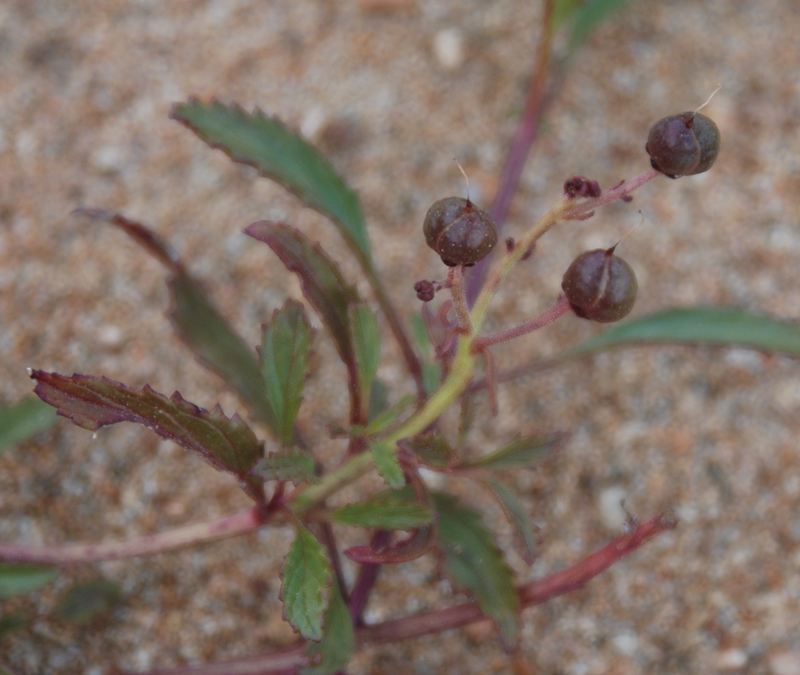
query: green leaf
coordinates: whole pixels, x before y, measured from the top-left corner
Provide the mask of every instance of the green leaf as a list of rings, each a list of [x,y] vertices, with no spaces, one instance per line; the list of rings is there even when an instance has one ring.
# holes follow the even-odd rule
[[[252,475],[258,476],[264,480],[292,481],[295,486],[302,482],[314,484],[319,481],[315,474],[315,463],[313,457],[307,452],[297,447],[282,448],[279,452],[270,452],[268,456],[260,460],[251,471]]]
[[[97,209],[80,208],[73,211],[73,215],[85,217],[109,223],[120,229],[172,272],[168,282],[171,302],[168,314],[177,333],[203,364],[224,379],[238,394],[260,420],[274,430],[275,425],[270,413],[265,390],[255,353],[231,327],[208,299],[200,286],[186,271],[177,253],[153,229],[120,214]]]
[[[364,430],[364,434],[369,435],[377,434],[394,424],[409,408],[413,406],[417,399],[413,395],[409,395],[402,398],[394,405],[372,419],[368,427]]]
[[[325,615],[325,626],[323,638],[321,643],[310,643],[306,654],[314,661],[321,656],[321,662],[317,665],[301,669],[301,675],[335,675],[343,671],[347,666],[356,646],[355,633],[349,611],[337,584],[333,584],[330,605]]]
[[[423,370],[423,383],[426,393],[429,395],[436,391],[440,386],[442,378],[442,369],[440,363],[431,361],[433,354],[433,349],[426,329],[424,320],[421,314],[416,313],[411,316],[411,321],[414,338],[420,352],[423,356],[422,364]]]
[[[11,445],[25,441],[53,425],[57,418],[55,411],[49,406],[37,399],[28,398],[12,406],[0,409],[0,454]]]
[[[348,311],[349,305],[359,301],[356,289],[345,281],[338,267],[321,248],[310,241],[299,231],[286,225],[269,221],[259,221],[247,227],[245,233],[268,244],[289,270],[297,274],[301,281],[304,295],[318,313],[330,332],[341,358],[350,371],[358,373]]]
[[[323,639],[323,619],[331,598],[331,585],[333,581],[333,570],[324,547],[309,530],[298,523],[296,527],[296,536],[287,555],[281,571],[282,585],[280,596],[284,606],[283,616],[303,637],[317,642]]]
[[[507,519],[513,528],[516,546],[520,555],[528,565],[532,565],[536,555],[537,539],[535,533],[536,529],[529,514],[516,495],[507,485],[493,478],[488,478],[484,481],[498,499]]]
[[[106,378],[75,374],[70,377],[42,371],[32,371],[31,378],[37,381],[35,392],[42,400],[58,409],[58,413],[82,428],[93,430],[108,425],[126,421],[143,425],[153,430],[159,435],[197,453],[215,468],[235,474],[248,494],[257,501],[263,496],[263,482],[249,474],[250,469],[263,454],[263,446],[249,427],[236,414],[231,418],[226,417],[218,405],[210,412],[187,401],[176,391],[170,399],[147,386],[138,390]]]
[[[438,522],[440,546],[444,555],[445,571],[455,584],[473,594],[482,611],[495,621],[505,646],[512,648],[518,643],[520,627],[520,605],[512,573],[494,542],[490,533],[481,521],[480,516],[469,508],[460,505],[451,496],[439,493],[434,495],[439,518]]]
[[[358,364],[362,401],[367,402],[371,401],[371,392],[374,380],[379,366],[381,353],[380,336],[376,314],[365,303],[361,303],[351,307],[351,317],[356,358]]]
[[[405,483],[405,478],[404,473],[392,445],[379,442],[372,445],[372,450],[373,460],[379,472],[390,487],[394,489],[400,489]]]
[[[0,562],[0,598],[6,598],[34,591],[45,586],[53,581],[58,575],[58,570],[48,567],[26,564],[6,563]]]
[[[5,616],[0,619],[0,640],[7,635],[20,630],[25,624],[25,620],[23,616],[18,614]],[[2,674],[3,670],[0,666],[0,674]]]
[[[313,331],[305,316],[303,305],[289,299],[280,310],[274,312],[271,324],[262,328],[262,346],[260,350],[261,369],[266,387],[268,402],[281,445],[290,446],[293,436],[295,422],[301,405],[305,383],[308,373]]]
[[[568,48],[569,55],[575,53],[597,27],[612,15],[628,4],[628,0],[557,0],[553,20],[553,26],[554,30],[567,22],[571,23],[571,33]]]
[[[269,405],[256,354],[231,327],[206,297],[197,284],[187,273],[182,272],[167,280],[172,299],[169,315],[178,334],[203,363],[232,386],[260,420],[275,430],[276,424]]]
[[[514,468],[528,468],[541,460],[549,454],[563,446],[570,436],[564,433],[555,433],[548,436],[531,436],[519,438],[500,450],[472,461],[462,464],[461,468],[509,469]]]
[[[371,266],[370,244],[360,203],[356,194],[312,144],[290,130],[278,119],[269,117],[259,110],[249,113],[236,106],[227,106],[217,101],[206,104],[193,99],[188,102],[175,105],[170,116],[190,128],[211,146],[222,150],[234,160],[254,167],[262,174],[286,187],[312,208],[331,218],[358,257]]]
[[[82,624],[88,623],[99,616],[110,612],[119,601],[122,594],[118,585],[110,581],[102,579],[98,579],[74,585],[60,598],[56,611],[58,618],[69,623]]]
[[[587,356],[622,346],[676,343],[680,344],[748,347],[758,350],[785,354],[796,357],[800,356],[800,324],[736,308],[714,308],[688,307],[671,309],[624,323],[570,349],[555,358],[559,361]]]
[[[434,515],[430,508],[420,503],[403,500],[399,501],[379,498],[365,503],[347,505],[335,511],[331,515],[332,521],[345,525],[392,530],[409,530],[419,528],[432,523],[434,519]]]
[[[389,408],[388,397],[388,390],[385,384],[380,378],[376,378],[373,383],[369,401],[369,410],[368,421],[371,424],[385,412]]]
[[[434,432],[405,438],[398,441],[400,447],[413,453],[425,464],[432,467],[442,468],[448,466],[453,455],[453,449],[445,437],[439,432]]]

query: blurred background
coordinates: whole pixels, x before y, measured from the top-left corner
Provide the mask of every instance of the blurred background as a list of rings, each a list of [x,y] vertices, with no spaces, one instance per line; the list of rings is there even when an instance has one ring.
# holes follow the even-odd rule
[[[315,141],[362,197],[377,262],[403,315],[418,311],[413,281],[444,277],[444,267],[422,241],[421,220],[432,201],[465,191],[454,157],[464,164],[478,205],[489,204],[522,108],[540,34],[541,3],[503,0],[92,1],[4,0],[0,13],[0,404],[12,404],[32,390],[24,368],[97,374],[169,394],[176,389],[198,405],[237,411],[238,401],[181,346],[164,315],[168,300],[161,267],[115,229],[68,216],[79,205],[115,210],[148,223],[172,243],[250,344],[259,342],[259,325],[299,287],[265,246],[240,234],[255,219],[284,220],[316,238],[367,295],[368,291],[335,228],[282,189],[212,150],[167,116],[172,103],[193,96],[261,107]],[[570,565],[621,532],[626,508],[643,519],[672,508],[682,523],[580,591],[528,611],[519,654],[506,656],[491,628],[482,625],[404,644],[365,648],[353,661],[348,673],[568,675],[722,673],[797,675],[800,667],[800,368],[794,360],[743,350],[669,347],[617,351],[504,386],[495,420],[482,400],[471,447],[485,452],[521,433],[570,429],[572,442],[538,471],[512,479],[541,529],[541,555],[531,570],[510,550],[511,535],[495,505],[469,493],[464,498],[484,511],[524,581]],[[634,317],[675,305],[732,305],[800,321],[800,50],[797,0],[638,1],[611,16],[571,60],[528,162],[506,228],[517,237],[558,198],[564,180],[577,172],[607,188],[648,168],[644,145],[650,125],[663,116],[697,108],[722,83],[707,112],[722,132],[722,153],[710,173],[677,181],[657,179],[637,192],[632,205],[614,204],[589,221],[569,224],[549,233],[498,298],[491,320],[498,329],[541,312],[556,298],[565,267],[584,249],[610,246],[643,220],[617,251],[635,268],[641,285]],[[291,629],[280,620],[278,570],[290,533],[266,530],[234,541],[156,557],[70,569],[42,593],[7,602],[3,610],[28,616],[27,628],[0,640],[0,661],[15,673],[109,673],[252,655],[293,643]],[[234,483],[178,448],[128,424],[91,434],[62,422],[37,441],[13,448],[0,459],[0,538],[30,544],[127,538],[230,513],[248,504]],[[453,602],[453,593],[427,558],[383,573],[366,616],[375,621]],[[342,421],[344,372],[322,328],[315,339],[316,367],[300,418],[329,466],[344,447],[327,439],[325,425]],[[100,575],[121,585],[123,603],[98,626],[76,627],[47,618],[61,588]],[[501,368],[531,362],[603,330],[571,316],[498,352]],[[410,391],[387,330],[380,377]]]

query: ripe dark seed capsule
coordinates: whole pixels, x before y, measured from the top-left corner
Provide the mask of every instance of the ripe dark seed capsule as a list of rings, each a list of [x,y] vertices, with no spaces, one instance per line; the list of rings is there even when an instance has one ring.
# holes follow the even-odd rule
[[[436,201],[428,211],[424,221],[423,228],[427,244],[440,255],[445,264],[452,267],[459,265],[472,266],[491,252],[497,242],[497,228],[491,216],[485,211],[478,208],[467,199],[451,197]]]
[[[583,318],[604,323],[617,321],[627,315],[634,306],[638,290],[638,283],[633,269],[622,259],[614,255],[614,247],[607,250],[599,249],[582,253],[571,263],[562,280],[562,288],[575,314]]]
[[[684,175],[694,175],[707,171],[713,164],[719,152],[720,146],[720,132],[714,121],[700,113],[692,112],[685,112],[678,115],[667,117],[659,121],[651,128],[645,148],[650,157],[652,167],[671,178],[677,178]]]

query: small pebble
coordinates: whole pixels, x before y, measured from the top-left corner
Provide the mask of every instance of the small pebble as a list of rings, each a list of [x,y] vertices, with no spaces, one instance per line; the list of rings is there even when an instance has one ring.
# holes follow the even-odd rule
[[[627,494],[625,489],[621,486],[610,486],[602,490],[598,498],[598,504],[602,521],[605,526],[610,530],[617,531],[623,529],[627,521],[628,515],[622,505],[622,501],[626,499]]]
[[[456,69],[462,65],[465,57],[464,50],[463,37],[460,31],[456,29],[451,28],[439,31],[434,37],[433,46],[433,52],[439,64],[444,70],[451,71]]]
[[[612,644],[617,651],[625,656],[632,657],[636,654],[638,647],[638,636],[633,630],[623,630],[613,637]]]
[[[119,327],[112,325],[106,325],[99,329],[97,336],[100,343],[108,347],[113,347],[118,346],[122,343],[124,335],[123,331]]]
[[[768,662],[771,675],[800,675],[800,651],[788,651],[775,654],[768,658]]]
[[[732,648],[719,653],[716,665],[718,670],[723,671],[737,671],[741,669],[747,664],[748,660],[747,654],[743,650],[736,648]]]

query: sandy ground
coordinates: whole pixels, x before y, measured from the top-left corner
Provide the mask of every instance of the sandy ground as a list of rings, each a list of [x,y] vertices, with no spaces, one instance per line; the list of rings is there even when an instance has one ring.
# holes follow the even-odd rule
[[[237,410],[237,400],[181,346],[162,315],[167,302],[162,270],[116,230],[67,217],[77,204],[116,209],[150,223],[178,249],[249,343],[257,343],[259,323],[299,288],[265,247],[241,234],[242,227],[263,217],[304,227],[357,279],[357,268],[332,227],[281,189],[208,148],[166,116],[171,103],[193,95],[262,107],[317,140],[362,196],[377,259],[403,316],[417,309],[413,280],[442,277],[441,263],[422,244],[419,225],[430,202],[464,190],[452,157],[465,164],[478,203],[490,201],[521,106],[538,34],[539,3],[507,0],[290,1],[4,0],[0,16],[0,403],[12,403],[32,389],[24,367],[97,374],[183,396],[201,405]],[[527,613],[519,654],[506,656],[492,631],[480,627],[359,652],[348,673],[614,675],[736,672],[777,675],[800,674],[800,366],[793,360],[745,351],[670,347],[617,352],[502,388],[500,415],[492,421],[484,403],[472,444],[476,452],[492,449],[517,434],[569,428],[574,438],[561,454],[533,474],[509,476],[542,529],[541,557],[530,570],[510,551],[508,559],[523,579],[538,577],[579,559],[620,532],[618,498],[643,519],[671,507],[682,524],[582,590]],[[800,320],[800,133],[800,14],[796,0],[635,2],[597,33],[573,63],[526,170],[508,225],[517,235],[557,198],[564,178],[581,172],[609,186],[648,167],[643,144],[650,124],[666,114],[696,108],[720,82],[724,85],[707,110],[723,131],[723,151],[713,172],[677,182],[660,179],[642,189],[631,206],[612,206],[593,219],[552,232],[498,300],[492,316],[497,327],[532,316],[552,303],[569,260],[588,247],[608,246],[643,219],[644,223],[620,248],[640,279],[636,316],[676,304],[733,305]],[[16,673],[109,673],[244,656],[291,644],[293,634],[280,620],[278,566],[290,540],[288,531],[265,531],[232,541],[159,557],[70,569],[43,593],[3,603],[3,613],[19,611],[31,618],[27,628],[1,642],[0,661]],[[93,435],[63,423],[38,441],[10,450],[0,461],[0,536],[5,542],[50,543],[124,538],[231,513],[248,503],[232,481],[155,436],[125,424]],[[300,419],[326,463],[335,462],[343,446],[325,439],[324,425],[341,420],[343,371],[323,330],[316,335],[317,367]],[[367,614],[373,621],[453,601],[428,559],[383,574]],[[48,618],[59,592],[73,582],[98,576],[120,583],[124,602],[101,625],[73,628]],[[498,353],[503,367],[527,362],[598,332],[589,322],[570,317]],[[399,385],[395,396],[410,388],[388,335],[380,376]],[[511,537],[495,506],[469,494],[508,550]],[[342,541],[360,542],[359,533],[341,531]]]

